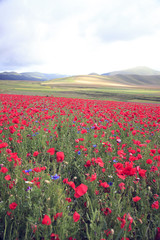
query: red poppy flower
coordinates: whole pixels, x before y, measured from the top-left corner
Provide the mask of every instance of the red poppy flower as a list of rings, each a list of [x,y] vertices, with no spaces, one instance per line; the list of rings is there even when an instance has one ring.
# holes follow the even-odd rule
[[[82,196],[87,192],[88,188],[89,187],[83,184],[80,184],[75,190],[75,195],[74,193],[75,198],[78,198]]]
[[[75,213],[73,215],[74,222],[78,222],[80,218],[80,216],[75,210]]]
[[[138,202],[141,198],[138,196],[135,197],[131,199],[135,202]]]
[[[12,215],[12,212],[7,211],[7,215],[10,216]]]
[[[148,164],[152,164],[152,160],[151,159],[147,159],[146,162]]]
[[[6,175],[5,178],[7,181],[11,180],[11,176],[10,175]]]
[[[156,201],[154,203],[153,201],[152,207],[151,205],[152,209],[156,208],[154,209],[159,209],[159,203],[160,202]]]
[[[37,151],[35,151],[33,154],[34,158],[35,157],[40,153]]]
[[[64,159],[64,153],[62,152],[57,152],[56,155],[57,162],[62,162]]]
[[[8,143],[4,142],[5,143],[0,143],[0,148],[3,148],[8,147]]]
[[[120,190],[125,189],[125,183],[122,182],[119,184]]]
[[[5,167],[1,167],[1,168],[0,172],[4,173],[8,172],[8,169]]]
[[[17,207],[17,203],[14,202],[10,204],[9,207],[12,211],[13,210]]]
[[[65,200],[69,202],[73,201],[70,199],[72,198],[66,198]]]
[[[61,211],[60,213],[56,213],[56,215],[54,215],[54,220],[56,221],[57,218],[62,217],[62,213],[63,214]]]
[[[104,208],[100,210],[107,216],[109,214],[111,214],[112,210],[111,209],[107,207],[108,208]]]
[[[54,148],[50,148],[50,149],[46,151],[49,153],[51,154],[49,155],[54,155],[55,151],[55,149]]]
[[[42,224],[47,225],[51,225],[51,220],[49,216],[47,215],[45,215],[42,221]]]
[[[56,234],[52,233],[51,236],[51,240],[60,240],[58,234]]]

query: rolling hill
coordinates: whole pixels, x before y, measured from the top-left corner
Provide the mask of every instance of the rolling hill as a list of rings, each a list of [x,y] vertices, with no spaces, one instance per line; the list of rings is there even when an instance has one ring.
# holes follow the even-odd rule
[[[103,75],[108,75],[106,76],[110,75],[109,76],[120,74],[125,75],[144,75],[149,76],[156,75],[160,75],[160,71],[155,70],[148,67],[143,66],[139,66],[134,68],[118,71],[115,71],[102,74]]]
[[[113,86],[122,87],[132,87],[159,88],[160,90],[160,75],[135,75],[127,74],[129,75],[123,74],[118,74],[116,75],[107,76],[103,75],[81,75],[63,78],[55,79],[43,82],[42,85],[46,86],[46,85],[54,87],[59,86],[64,86],[81,87],[109,87]]]

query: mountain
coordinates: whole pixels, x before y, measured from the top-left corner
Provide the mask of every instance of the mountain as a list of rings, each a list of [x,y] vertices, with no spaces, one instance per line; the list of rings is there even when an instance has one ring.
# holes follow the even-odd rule
[[[37,72],[26,72],[22,73],[12,72],[3,72],[1,73],[0,74],[0,80],[18,80],[35,81],[44,81],[57,78],[67,77],[67,75],[57,74],[49,74]]]
[[[140,67],[137,67],[129,69],[119,71],[115,71],[102,74],[103,75],[105,75],[110,76],[119,74],[124,75],[144,75],[148,76],[153,75],[151,76],[156,75],[160,75],[160,71],[154,70],[148,67],[142,66],[138,66]]]

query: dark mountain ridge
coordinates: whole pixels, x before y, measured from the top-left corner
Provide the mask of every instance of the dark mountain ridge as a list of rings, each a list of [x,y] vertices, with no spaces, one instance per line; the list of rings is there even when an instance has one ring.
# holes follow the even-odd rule
[[[11,72],[4,72],[0,73],[0,80],[18,80],[35,81],[44,81],[52,79],[62,78],[63,77],[67,77],[67,75],[57,74],[49,74],[37,72],[30,72],[18,73],[13,71]]]

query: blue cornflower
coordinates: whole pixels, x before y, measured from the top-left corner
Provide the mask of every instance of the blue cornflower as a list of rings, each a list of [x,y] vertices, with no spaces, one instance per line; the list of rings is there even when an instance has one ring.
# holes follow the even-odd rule
[[[56,180],[60,178],[60,175],[59,177],[56,173],[53,177],[52,175],[51,178],[52,180]]]
[[[114,159],[113,162],[118,162],[118,161]]]
[[[28,186],[26,190],[24,191],[28,191],[32,189],[32,187]]]
[[[109,185],[112,186],[113,184],[113,182],[109,182]]]
[[[96,147],[98,145],[94,144],[93,147]]]
[[[30,170],[25,170],[25,173],[28,173],[32,171],[32,169],[28,169]]]
[[[82,152],[78,151],[78,155],[82,154],[80,153]]]

